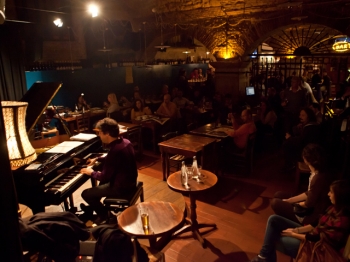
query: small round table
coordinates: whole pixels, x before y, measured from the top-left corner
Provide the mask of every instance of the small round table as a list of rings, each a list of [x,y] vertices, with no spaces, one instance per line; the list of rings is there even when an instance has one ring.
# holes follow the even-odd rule
[[[217,182],[217,176],[211,172],[206,170],[201,170],[201,172],[205,177],[202,182],[198,182],[195,180],[190,179],[188,183],[190,188],[188,189],[183,186],[181,182],[181,171],[176,172],[170,175],[167,180],[168,186],[173,190],[180,193],[185,194],[189,194],[190,202],[190,219],[189,224],[185,226],[174,234],[174,236],[187,232],[191,230],[193,233],[193,235],[202,245],[205,249],[206,246],[205,242],[199,231],[200,228],[211,227],[216,229],[216,224],[207,224],[203,223],[199,224],[197,221],[196,206],[196,196],[197,194],[214,186]]]
[[[148,239],[151,247],[160,250],[165,246],[170,239],[173,232],[177,230],[183,223],[184,219],[184,211],[172,203],[160,201],[152,201],[150,202],[142,202],[127,208],[118,216],[118,223],[121,230],[133,237],[144,239]],[[149,230],[145,231],[142,225],[141,216],[140,212],[149,214]],[[158,242],[156,238],[160,238]]]

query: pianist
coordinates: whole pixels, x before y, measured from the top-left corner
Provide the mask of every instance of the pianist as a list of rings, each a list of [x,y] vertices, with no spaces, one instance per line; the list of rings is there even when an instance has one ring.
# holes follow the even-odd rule
[[[134,151],[133,147],[130,141],[119,136],[119,128],[117,122],[110,118],[104,118],[97,123],[96,126],[100,138],[103,144],[107,144],[109,148],[109,152],[103,161],[103,168],[101,172],[92,170],[91,166],[96,162],[97,158],[88,160],[88,168],[82,168],[80,172],[88,175],[100,181],[99,186],[93,187],[82,192],[82,197],[98,215],[98,217],[95,221],[96,224],[100,224],[107,219],[108,212],[100,201],[102,197],[122,197],[128,194],[132,189],[136,187],[137,178],[138,174]]]

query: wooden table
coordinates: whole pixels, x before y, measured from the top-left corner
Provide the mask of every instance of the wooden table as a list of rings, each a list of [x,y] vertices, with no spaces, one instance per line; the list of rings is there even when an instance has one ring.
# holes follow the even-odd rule
[[[226,138],[229,136],[225,133],[220,131],[224,129],[232,130],[232,128],[231,126],[221,125],[219,128],[215,123],[211,123],[200,127],[189,132],[192,134],[199,135],[216,138],[221,139]]]
[[[201,164],[204,168],[204,150],[208,148],[211,144],[215,155],[215,145],[216,139],[211,138],[207,137],[187,134],[183,134],[183,135],[175,137],[171,139],[162,142],[158,144],[160,149],[162,162],[163,176],[163,182],[168,178],[170,172],[169,161],[169,154],[178,154],[183,155],[186,157],[191,157],[195,156],[200,152],[202,152],[201,157]]]
[[[141,239],[148,239],[151,247],[160,250],[165,246],[170,239],[172,234],[183,225],[184,219],[184,211],[172,203],[160,201],[153,201],[151,202],[142,202],[129,207],[120,214],[118,218],[118,224],[121,230],[131,236]],[[145,231],[142,226],[140,210],[149,214],[149,232]]]
[[[196,196],[197,194],[214,186],[217,182],[217,176],[211,172],[206,170],[201,170],[202,176],[203,174],[205,178],[201,181],[203,182],[198,182],[195,180],[190,179],[188,183],[190,188],[191,189],[186,189],[181,182],[181,171],[176,172],[172,174],[168,178],[167,183],[170,188],[175,191],[184,194],[189,194],[190,202],[190,221],[186,221],[189,223],[173,235],[175,236],[191,230],[193,232],[193,236],[199,241],[204,248],[206,247],[205,242],[199,231],[200,228],[204,228],[209,227],[216,228],[216,224],[211,224],[199,223],[197,222],[196,205]]]

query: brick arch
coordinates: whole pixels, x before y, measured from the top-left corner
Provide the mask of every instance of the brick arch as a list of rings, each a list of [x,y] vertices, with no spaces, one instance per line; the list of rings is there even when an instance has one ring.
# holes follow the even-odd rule
[[[244,56],[250,54],[256,49],[258,45],[265,41],[269,36],[273,35],[282,30],[290,27],[304,25],[316,25],[333,29],[339,32],[339,34],[344,34],[349,33],[349,28],[344,27],[344,25],[340,26],[342,24],[330,23],[326,24],[325,21],[318,20],[312,23],[305,23],[301,22],[295,23],[291,23],[290,20],[286,22],[286,19],[282,19],[279,21],[275,21],[274,23],[270,22],[268,23],[258,24],[250,30],[251,35],[245,39],[246,45]],[[276,27],[276,25],[277,24],[280,26]]]

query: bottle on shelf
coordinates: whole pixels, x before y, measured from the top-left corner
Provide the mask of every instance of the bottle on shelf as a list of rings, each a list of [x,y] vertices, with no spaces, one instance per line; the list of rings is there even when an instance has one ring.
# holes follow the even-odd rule
[[[185,163],[186,162],[182,161],[181,174],[181,184],[184,185],[184,186],[188,184],[188,177],[186,169]]]

